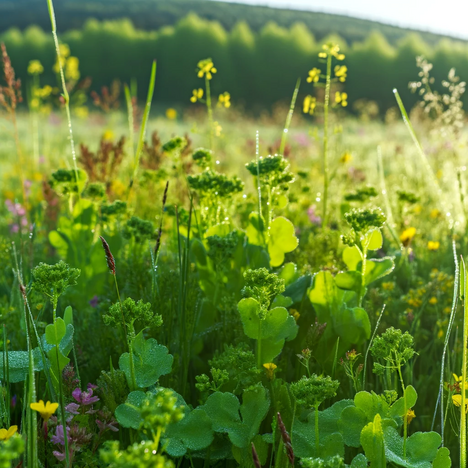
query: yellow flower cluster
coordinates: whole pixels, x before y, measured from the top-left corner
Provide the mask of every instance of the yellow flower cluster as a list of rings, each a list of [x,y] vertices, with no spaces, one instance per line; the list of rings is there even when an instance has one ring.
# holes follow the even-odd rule
[[[347,93],[343,92],[336,92],[335,95],[335,102],[336,104],[340,104],[342,107],[346,107],[348,103],[347,99],[348,97]]]
[[[214,66],[213,62],[211,58],[207,58],[209,59],[205,59],[198,62],[198,69],[197,74],[198,78],[201,78],[206,77],[207,81],[212,79],[212,75],[216,73],[218,71],[217,70]]]
[[[38,60],[33,60],[29,62],[28,68],[27,70],[30,75],[38,75],[43,73],[44,69],[40,61]]]
[[[334,57],[338,60],[344,60],[345,56],[344,54],[340,53],[340,48],[337,44],[331,43],[327,43],[322,46],[323,51],[317,55],[321,58],[326,58],[330,55]]]
[[[345,82],[345,81],[347,77],[347,72],[348,70],[346,65],[336,65],[334,69],[335,75],[338,79],[341,82]]]
[[[318,82],[320,78],[321,70],[315,67],[308,72],[308,76],[306,80],[308,83],[317,82]]]
[[[230,93],[226,92],[223,93],[218,96],[218,106],[222,106],[226,108],[228,108],[231,106],[231,102],[230,100],[231,98]]]
[[[410,227],[406,229],[405,229],[400,236],[400,240],[405,247],[407,247],[416,234],[416,230],[414,227]]]
[[[316,99],[316,98],[310,95],[308,95],[304,98],[303,105],[303,112],[312,115],[314,112],[317,104]]]
[[[167,119],[171,120],[175,120],[177,117],[177,111],[173,108],[168,108],[165,113],[167,118]]]
[[[202,99],[204,94],[204,92],[202,88],[197,88],[199,89],[195,89],[192,91],[192,95],[190,99],[191,102],[194,103]]]
[[[441,244],[437,241],[428,241],[427,248],[428,246],[428,250],[433,251],[435,251],[439,249],[440,245]]]

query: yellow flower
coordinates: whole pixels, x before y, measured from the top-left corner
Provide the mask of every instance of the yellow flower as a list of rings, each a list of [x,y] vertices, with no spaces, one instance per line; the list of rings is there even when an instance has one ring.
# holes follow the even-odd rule
[[[408,425],[410,424],[412,420],[416,417],[415,412],[411,409],[409,409],[406,414],[405,417],[405,419]]]
[[[207,58],[209,59],[205,59],[198,62],[198,69],[197,76],[200,78],[206,77],[206,79],[211,80],[212,78],[212,74],[216,73],[217,69],[215,68],[211,58]]]
[[[436,297],[431,297],[429,300],[429,304],[433,305],[437,304],[438,301]]]
[[[290,312],[292,316],[293,316],[296,321],[297,322],[300,317],[300,313],[295,309],[291,309]]]
[[[462,396],[459,394],[457,394],[452,396],[452,401],[455,406],[460,407],[461,407],[462,401]],[[468,398],[467,401],[465,403],[465,412],[468,412]]]
[[[303,107],[303,112],[305,113],[309,113],[311,116],[314,112],[316,107],[316,98],[311,96],[312,95],[308,95],[304,98]]]
[[[408,227],[410,228],[405,229],[401,235],[400,236],[400,240],[406,248],[407,247],[415,235],[417,230],[413,227]]]
[[[102,138],[103,140],[110,141],[114,139],[114,132],[113,134],[112,130],[108,129],[103,133]]]
[[[5,429],[5,428],[0,429],[0,441],[6,441],[10,439],[17,431],[18,428],[17,425],[12,425],[14,426],[9,427],[9,429]]]
[[[342,107],[346,107],[348,103],[347,100],[348,96],[347,93],[343,93],[337,92],[335,94],[335,103],[340,104],[341,104]]]
[[[216,121],[214,122],[213,122],[215,133],[215,134],[217,137],[221,136],[222,130],[222,126]]]
[[[192,91],[192,95],[190,99],[191,102],[194,103],[201,99],[203,96],[204,92],[202,88],[197,88],[199,89],[195,89]]]
[[[428,241],[428,242],[427,246],[430,251],[435,251],[439,249],[440,245],[441,244],[437,241]]]
[[[307,79],[306,79],[308,83],[317,82],[319,81],[320,77],[321,70],[315,67],[309,71]]]
[[[273,363],[266,363],[262,365],[266,370],[266,374],[268,379],[272,381],[274,377],[274,373],[277,368],[277,366]]]
[[[84,106],[78,106],[74,108],[74,112],[77,117],[83,119],[87,118],[89,114],[89,110],[88,107]]]
[[[27,70],[29,74],[34,75],[38,75],[43,73],[44,69],[40,61],[38,60],[33,60],[29,62],[28,68]]]
[[[176,110],[172,108],[168,108],[166,111],[166,115],[167,119],[171,120],[175,120],[177,117],[177,112]]]
[[[225,108],[229,108],[231,105],[230,98],[230,93],[226,92],[223,93],[218,96],[218,106],[224,106]]]
[[[347,70],[348,70],[346,65],[336,65],[334,69],[335,75],[339,80],[341,82],[345,82],[345,81],[347,77]]]
[[[60,55],[64,58],[68,57],[70,54],[70,49],[68,45],[66,44],[60,44],[59,47]]]
[[[385,290],[389,291],[393,291],[395,286],[395,283],[393,282],[385,282],[383,283],[382,284],[382,288]]]
[[[114,180],[112,183],[111,187],[112,191],[117,197],[121,197],[125,195],[127,188],[120,180]]]
[[[345,58],[345,54],[339,54],[340,48],[337,44],[331,43],[327,43],[322,46],[323,52],[321,52],[317,55],[321,58],[325,58],[329,55],[335,56],[334,57],[338,60],[342,60]]]
[[[76,57],[71,56],[73,57],[69,57],[66,61],[65,68],[65,75],[66,79],[76,81],[78,81],[80,77],[79,66],[79,59]]]
[[[437,209],[432,209],[430,213],[430,217],[433,219],[435,219],[439,217],[440,213],[441,212]]]
[[[348,152],[344,152],[340,159],[341,164],[342,163],[346,163],[352,160],[352,155]]]
[[[30,404],[30,408],[35,411],[39,412],[42,418],[47,422],[57,409],[59,405],[58,403],[51,403],[49,400],[45,405],[43,400],[38,401],[40,402]]]

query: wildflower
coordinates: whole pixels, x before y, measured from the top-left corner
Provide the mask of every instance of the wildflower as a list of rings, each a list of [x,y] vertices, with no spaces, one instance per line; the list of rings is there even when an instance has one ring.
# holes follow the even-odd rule
[[[43,73],[44,69],[40,61],[38,60],[33,60],[29,62],[28,68],[27,70],[30,75],[38,75]]]
[[[316,107],[316,98],[311,96],[312,95],[308,95],[304,98],[303,105],[303,112],[308,114],[313,115],[314,112]]]
[[[342,163],[346,163],[352,160],[352,156],[349,152],[345,152],[340,158],[340,162]]]
[[[439,217],[441,213],[440,212],[438,209],[432,209],[430,213],[430,217],[433,219],[435,219]]]
[[[296,321],[297,322],[300,317],[300,313],[296,310],[294,309],[293,308],[290,312],[292,316],[293,316]]]
[[[215,134],[218,138],[221,135],[222,131],[222,126],[216,121],[214,122],[213,123],[214,128],[215,132]]]
[[[70,57],[66,60],[65,67],[65,76],[67,80],[78,81],[80,77],[79,66],[79,59],[76,57]]]
[[[415,235],[417,230],[413,227],[408,227],[410,228],[405,229],[401,235],[400,236],[400,240],[403,244],[406,248],[407,247]]]
[[[438,250],[440,246],[440,242],[436,241],[428,241],[428,242],[427,246],[430,251],[434,251]]]
[[[462,396],[459,394],[455,395],[452,395],[452,401],[455,406],[460,407],[461,407],[462,403]],[[468,399],[465,403],[465,412],[468,412]]]
[[[175,120],[177,117],[177,111],[173,108],[168,108],[165,113],[167,118],[167,119],[171,120]]]
[[[267,379],[272,380],[274,379],[274,373],[277,368],[277,366],[273,363],[266,363],[262,365],[266,370]]]
[[[341,104],[342,107],[346,107],[348,103],[347,100],[348,96],[347,93],[343,93],[337,92],[335,94],[335,103],[337,104]]]
[[[79,388],[76,388],[72,393],[73,398],[81,405],[83,406],[87,406],[91,405],[96,402],[100,400],[98,396],[93,396],[93,388],[89,387],[87,391],[83,391]]]
[[[84,106],[78,106],[74,108],[74,112],[77,117],[81,119],[83,119],[87,118],[89,114],[89,110],[88,107]]]
[[[334,69],[335,75],[339,80],[341,82],[345,82],[347,76],[347,72],[348,70],[346,65],[336,65]]]
[[[340,48],[337,44],[331,43],[327,43],[322,46],[323,51],[318,54],[319,58],[327,58],[328,54],[333,56],[338,60],[342,60],[345,58],[345,54],[339,54]]]
[[[212,79],[212,74],[216,73],[217,69],[215,68],[211,58],[207,58],[209,59],[205,59],[198,62],[198,69],[197,76],[200,78],[206,77],[207,81]]]
[[[228,108],[231,106],[230,97],[231,99],[230,93],[227,92],[221,93],[218,98],[218,106],[225,106],[223,107]]]
[[[0,429],[0,441],[6,441],[10,439],[17,431],[18,427],[16,425],[12,425],[14,426],[11,426],[7,429],[4,428]]]
[[[308,83],[317,82],[318,82],[320,78],[321,70],[315,67],[309,71],[307,79],[306,79]]]
[[[429,304],[434,305],[438,303],[436,302],[438,302],[436,297],[431,297],[429,300]]]
[[[192,91],[192,95],[190,99],[191,102],[194,103],[203,98],[203,96],[204,92],[202,88],[197,88],[199,89],[195,89]]]
[[[107,141],[111,141],[113,140],[115,136],[113,131],[111,130],[106,130],[103,134],[102,139]]]
[[[416,417],[415,413],[412,409],[408,409],[406,414],[405,417],[406,423],[409,425],[414,418]]]
[[[393,282],[386,282],[382,283],[382,288],[387,291],[393,291],[395,286],[395,283]]]
[[[54,414],[57,409],[59,405],[58,403],[52,403],[49,401],[45,404],[43,400],[38,401],[40,402],[30,404],[30,408],[35,411],[39,412],[44,421],[48,421],[53,414]]]

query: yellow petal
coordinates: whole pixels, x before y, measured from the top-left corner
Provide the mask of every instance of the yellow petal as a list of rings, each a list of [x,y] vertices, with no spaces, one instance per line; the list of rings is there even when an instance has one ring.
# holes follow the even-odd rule
[[[57,409],[59,405],[58,403],[52,403],[48,401],[45,408],[45,411],[50,414],[54,414]]]
[[[2,428],[1,430],[0,428],[0,440],[6,440],[7,435],[8,431],[6,429]]]
[[[30,408],[35,411],[41,412],[45,411],[45,406],[43,400],[40,400],[40,401],[36,403],[32,403],[30,404]]]

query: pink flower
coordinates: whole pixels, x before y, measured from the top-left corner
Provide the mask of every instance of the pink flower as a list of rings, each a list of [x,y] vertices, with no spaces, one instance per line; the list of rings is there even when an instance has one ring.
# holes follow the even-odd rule
[[[66,411],[72,414],[77,415],[79,414],[79,411],[78,411],[80,407],[78,404],[74,403],[69,403],[65,408]]]
[[[92,405],[94,403],[98,401],[99,401],[99,397],[95,396],[93,396],[93,389],[91,388],[87,391],[81,391],[81,389],[80,388],[76,388],[72,393],[73,398],[80,404],[84,406]]]

